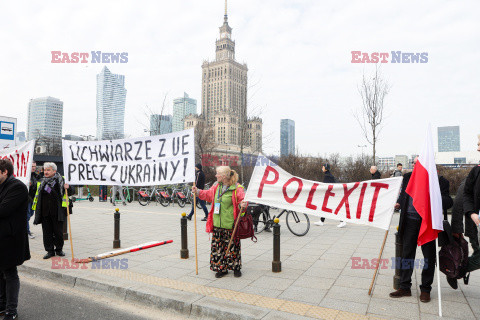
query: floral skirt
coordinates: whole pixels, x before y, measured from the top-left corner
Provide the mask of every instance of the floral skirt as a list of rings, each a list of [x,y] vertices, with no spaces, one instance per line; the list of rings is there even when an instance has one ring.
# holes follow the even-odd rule
[[[218,228],[214,227],[212,241],[211,246],[210,265],[210,269],[214,271],[241,270],[241,251],[240,240],[233,240],[230,248],[230,252],[228,256],[226,256],[226,253],[228,246],[233,230]]]

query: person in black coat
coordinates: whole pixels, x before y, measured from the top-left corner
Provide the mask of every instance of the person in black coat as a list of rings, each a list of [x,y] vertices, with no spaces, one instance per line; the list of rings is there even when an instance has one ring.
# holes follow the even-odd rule
[[[336,183],[336,180],[332,173],[331,174],[330,169],[331,169],[329,163],[325,163],[322,167],[322,172],[323,170],[324,176],[323,183]],[[314,224],[319,226],[323,226],[325,219],[324,217],[321,217],[319,221],[315,222]],[[343,227],[347,224],[344,222],[342,220],[338,226],[339,227]]]
[[[370,170],[371,176],[371,178],[372,180],[381,179],[381,173],[379,172],[377,167],[375,166],[371,166]]]
[[[30,259],[30,253],[27,232],[27,217],[28,191],[26,185],[13,176],[13,164],[8,160],[1,159],[0,162],[0,315],[5,314],[5,319],[15,319],[17,314],[18,298],[20,283],[17,271],[17,266],[22,265],[25,261]]]
[[[398,232],[403,246],[403,250],[401,258],[401,263],[397,267],[401,268],[400,283],[400,287],[397,291],[390,293],[390,297],[394,298],[398,298],[406,296],[411,296],[411,277],[415,266],[413,262],[415,258],[417,247],[417,241],[422,221],[421,217],[413,206],[413,200],[406,192],[412,173],[411,172],[404,175],[400,195],[397,201],[396,207],[401,209]],[[422,245],[421,247],[424,258],[420,289],[421,291],[420,302],[429,302],[431,288],[434,278],[436,255],[435,240]],[[454,204],[449,194],[449,181],[440,175],[439,182],[442,199],[442,206],[444,210],[449,208]],[[417,157],[414,162],[416,163]]]
[[[202,190],[205,188],[205,175],[202,169],[203,169],[202,165],[199,163],[195,165],[196,175],[196,181],[195,186],[196,184],[197,189]],[[208,210],[206,206],[205,200],[202,200],[197,197],[196,201],[200,204],[204,212],[205,216],[201,221],[207,221],[208,214]],[[192,207],[191,211],[187,217],[190,221],[194,213],[194,204],[192,201]]]
[[[472,248],[475,244],[474,252],[470,258],[467,270],[469,272],[480,268],[480,251],[478,241],[478,227],[480,223],[479,217],[480,209],[480,165],[473,167],[466,179],[463,196],[463,210],[465,217],[465,224],[466,228],[469,232]],[[480,151],[480,134],[479,139],[477,151]],[[476,239],[476,243],[472,242],[472,239]],[[470,221],[473,221],[474,225],[471,225]]]
[[[44,176],[41,180],[41,184],[36,193],[36,205],[34,199],[35,213],[34,225],[42,224],[43,237],[44,247],[47,253],[43,258],[48,259],[56,255],[61,256],[65,256],[63,249],[64,242],[63,235],[63,225],[66,219],[67,213],[67,208],[63,205],[65,190],[68,189],[69,194],[74,194],[74,188],[64,183],[63,177],[57,171],[57,166],[53,163],[44,163]]]

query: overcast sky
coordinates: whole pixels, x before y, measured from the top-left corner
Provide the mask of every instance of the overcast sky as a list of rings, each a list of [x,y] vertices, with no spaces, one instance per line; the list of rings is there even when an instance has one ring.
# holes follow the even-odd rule
[[[382,64],[381,70],[392,87],[385,100],[386,116],[377,149],[380,156],[419,153],[428,123],[432,124],[435,138],[437,126],[460,125],[462,150],[475,150],[476,134],[480,133],[480,65],[477,60],[480,49],[480,1],[387,1],[229,0],[228,16],[236,46],[236,61],[248,63],[249,73],[249,110],[260,110],[264,123],[264,152],[279,153],[280,119],[293,119],[296,124],[296,144],[301,154],[322,155],[337,152],[343,155],[362,153],[358,145],[366,144],[352,112],[361,105],[358,87],[363,73],[373,72],[374,64],[351,64],[351,51],[374,52],[428,52],[428,64]],[[29,99],[50,95],[64,101],[63,134],[96,134],[96,76],[105,64],[51,64],[51,51],[74,52],[128,52],[128,64],[106,64],[112,72],[125,75],[127,92],[126,105],[126,135],[141,136],[148,125],[146,105],[153,110],[160,110],[163,99],[167,94],[168,112],[172,109],[172,100],[185,92],[197,100],[198,112],[201,108],[201,65],[204,59],[214,60],[215,54],[215,40],[219,37],[218,28],[223,22],[224,0],[91,1],[2,1],[0,5],[0,62],[0,115],[18,118],[19,131],[26,130]]]

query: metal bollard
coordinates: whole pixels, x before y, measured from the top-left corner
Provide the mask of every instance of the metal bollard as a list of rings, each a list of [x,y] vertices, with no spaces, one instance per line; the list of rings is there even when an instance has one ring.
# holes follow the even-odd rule
[[[398,230],[395,234],[395,239],[396,237],[395,244],[395,274],[393,280],[393,288],[397,291],[400,287],[401,259],[403,248],[403,244],[400,237]]]
[[[120,248],[120,215],[119,208],[117,208],[115,209],[114,218],[114,235],[113,248]]]
[[[280,230],[279,219],[275,217],[274,221],[273,230],[273,255],[272,268],[272,272],[281,272],[280,250]]]
[[[188,259],[189,257],[187,228],[187,220],[186,213],[184,212],[182,213],[181,224],[181,246],[180,255],[181,259]]]

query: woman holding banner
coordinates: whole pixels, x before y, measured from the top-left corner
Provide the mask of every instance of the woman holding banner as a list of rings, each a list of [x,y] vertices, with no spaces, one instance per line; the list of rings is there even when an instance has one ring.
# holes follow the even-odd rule
[[[240,240],[234,240],[231,247],[228,255],[226,255],[227,248],[233,232],[234,224],[240,213],[243,215],[248,203],[243,201],[245,194],[244,187],[238,184],[238,174],[228,166],[221,166],[216,168],[216,174],[217,182],[208,190],[200,190],[195,187],[191,190],[201,199],[213,203],[207,219],[206,228],[206,232],[213,233],[211,248],[210,263],[210,269],[216,272],[215,277],[220,278],[227,274],[229,270],[234,270],[234,277],[241,277],[241,253]]]

